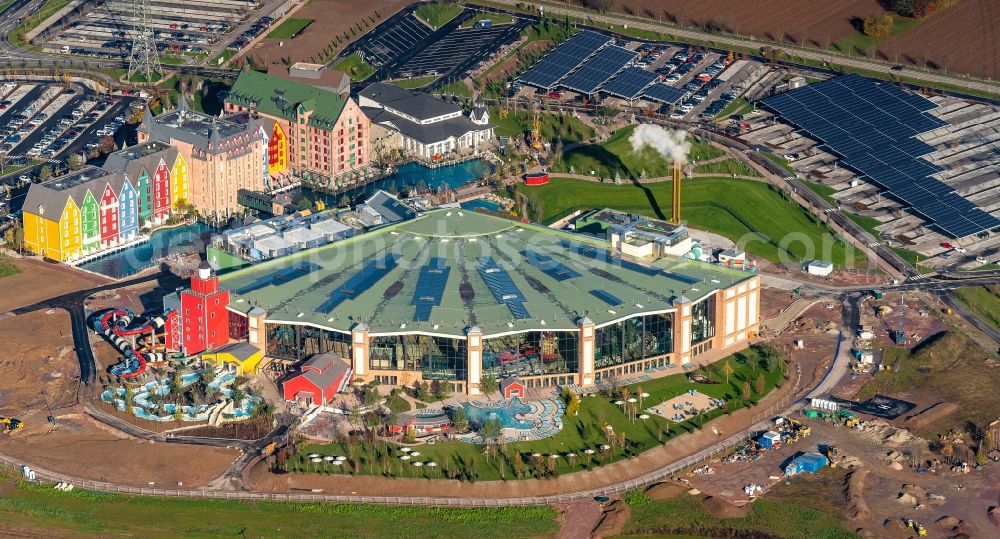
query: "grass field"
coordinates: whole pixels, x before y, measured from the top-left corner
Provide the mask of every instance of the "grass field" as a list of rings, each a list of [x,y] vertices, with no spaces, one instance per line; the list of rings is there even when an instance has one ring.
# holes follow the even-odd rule
[[[268,33],[267,37],[273,39],[291,39],[295,37],[308,27],[313,21],[313,19],[292,18],[288,18]]]
[[[981,318],[1000,331],[1000,286],[980,286],[982,287],[963,288],[956,290],[956,296]]]
[[[464,22],[460,25],[460,28],[471,28],[478,22],[484,20],[488,20],[492,21],[493,25],[509,24],[514,22],[514,18],[508,14],[498,13],[479,13]]]
[[[787,539],[844,539],[858,537],[844,528],[833,514],[811,508],[803,499],[774,501],[768,498],[755,501],[748,516],[740,518],[720,518],[707,511],[703,503],[703,497],[683,495],[666,501],[655,501],[641,493],[632,491],[625,494],[625,499],[632,511],[631,515],[623,530],[623,537],[769,537]],[[819,475],[843,475],[843,471],[827,469]],[[813,477],[795,479],[793,483],[807,484]]]
[[[10,263],[5,261],[0,261],[0,278],[14,275],[18,274],[22,272],[21,268]]]
[[[964,429],[967,421],[983,426],[1000,415],[1000,400],[982,396],[994,394],[996,387],[1000,387],[1000,370],[988,368],[985,362],[989,354],[963,334],[951,331],[935,336],[917,346],[912,352],[897,348],[884,349],[883,364],[898,365],[898,373],[892,369],[881,371],[858,392],[856,399],[863,400],[877,394],[940,401],[959,404],[960,408],[953,413],[937,419],[917,432],[922,436],[930,437],[953,428]],[[999,306],[1000,300],[994,299]]]
[[[805,180],[799,180],[808,188],[823,198],[835,208],[838,204],[836,200],[833,196],[837,191],[835,188],[825,185]]]
[[[467,85],[460,81],[457,81],[443,86],[438,92],[442,94],[470,98],[472,97],[472,92]]]
[[[460,14],[464,10],[460,5],[440,3],[436,3],[423,4],[415,10],[415,15],[433,28],[437,28],[450,21]]]
[[[726,178],[699,178],[684,181],[682,216],[691,227],[718,233],[738,243],[751,255],[773,261],[801,261],[819,258],[841,265],[864,267],[867,260],[864,254],[836,238],[830,230],[798,205],[764,183]],[[609,208],[666,219],[672,195],[672,185],[670,181],[638,186],[631,184],[619,185],[553,177],[547,185],[531,187],[518,185],[516,189],[543,210],[540,221],[551,222],[578,209]]]
[[[695,167],[693,172],[701,174],[709,174],[730,175],[758,177],[762,175],[754,168],[748,164],[738,159],[730,158],[721,161],[702,164]]]
[[[353,82],[359,82],[364,80],[371,76],[374,72],[374,68],[366,62],[362,60],[359,54],[355,53],[348,56],[333,66],[331,68],[347,73]]]
[[[435,75],[428,75],[430,76],[414,77],[406,79],[387,80],[386,83],[398,86],[399,87],[409,89],[414,89],[421,88],[435,81],[439,77]]]
[[[398,458],[403,454],[392,446],[386,447],[379,442],[362,445],[358,442],[307,446],[301,454],[289,460],[289,470],[324,473],[357,473],[361,475],[383,475],[436,478],[451,475],[460,470],[467,480],[513,479],[517,477],[514,462],[519,454],[526,467],[524,478],[545,476],[544,468],[538,470],[532,454],[561,455],[553,464],[555,473],[562,474],[585,470],[637,454],[665,442],[675,436],[693,430],[706,421],[722,414],[723,410],[717,409],[700,417],[677,424],[655,415],[643,421],[635,417],[639,412],[627,414],[607,396],[582,397],[579,415],[564,418],[564,427],[557,435],[542,440],[527,442],[507,443],[501,454],[493,457],[484,456],[482,446],[458,442],[440,442],[419,447],[419,460],[437,462],[437,467],[415,467]],[[628,387],[633,396],[645,392],[650,394],[636,410],[652,406],[695,388],[707,395],[727,400],[730,411],[747,406],[741,395],[743,380],[749,380],[754,387],[757,376],[765,377],[764,394],[769,393],[784,377],[781,369],[766,371],[755,348],[731,356],[729,361],[734,371],[727,384],[724,374],[717,372],[722,363],[715,363],[710,376],[718,383],[693,385],[683,373],[652,380]],[[603,428],[605,423],[626,436],[627,444],[624,450],[618,448],[589,457],[583,451],[589,448],[597,449],[609,441]],[[347,456],[350,461],[358,463],[356,472],[349,466],[329,466],[326,462],[313,464],[304,456],[312,453]],[[753,390],[749,403],[754,402],[764,396]],[[568,452],[575,452],[577,457],[567,457]]]
[[[540,114],[541,128],[541,135],[543,139],[551,142],[558,138],[565,144],[575,142],[581,142],[591,139],[594,135],[594,129],[573,116],[562,114],[546,114]],[[521,137],[532,130],[532,117],[530,113],[523,111],[510,111],[506,118],[501,118],[498,109],[494,108],[490,110],[491,123],[495,125],[495,132],[497,136]]]
[[[1000,270],[1000,264],[996,263],[988,263],[966,270],[959,270],[962,271],[976,272],[981,271],[995,271]]]
[[[617,176],[623,178],[660,177],[669,175],[672,164],[651,147],[645,147],[638,151],[634,151],[629,139],[636,126],[629,126],[619,130],[603,143],[574,148],[563,153],[562,160],[551,167],[551,171],[593,175],[605,178],[612,178]],[[724,155],[723,151],[705,142],[690,140],[692,148],[688,156],[688,161],[695,162],[710,159]]]
[[[0,518],[17,529],[33,530],[30,536],[64,537],[68,536],[195,537],[356,537],[415,539],[422,538],[430,539],[444,536],[502,538],[513,537],[554,537],[558,530],[555,511],[545,507],[498,509],[448,509],[339,504],[306,504],[262,501],[252,502],[139,497],[79,491],[63,493],[48,487],[23,483],[15,485],[9,471],[0,471],[0,486],[5,492],[0,499]]]
[[[10,32],[8,39],[15,45],[21,47],[28,46],[24,39],[24,34],[35,28],[49,17],[68,5],[73,0],[47,0],[38,10]]]
[[[753,106],[744,98],[740,97],[740,98],[735,99],[720,111],[714,118],[718,120],[727,118],[735,114],[743,114],[753,109]]]
[[[860,31],[856,31],[841,39],[831,45],[833,49],[842,53],[856,55],[863,55],[872,48],[881,43],[916,26],[921,20],[896,16],[892,28],[890,35],[882,39],[870,37],[865,35]]]

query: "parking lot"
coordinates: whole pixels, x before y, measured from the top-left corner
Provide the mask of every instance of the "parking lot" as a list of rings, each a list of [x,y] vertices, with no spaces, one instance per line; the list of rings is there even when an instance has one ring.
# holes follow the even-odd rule
[[[526,23],[493,26],[489,28],[479,28],[457,29],[431,45],[403,65],[397,73],[401,76],[413,76],[443,74],[448,73],[474,56],[491,50],[503,44],[513,41]]]

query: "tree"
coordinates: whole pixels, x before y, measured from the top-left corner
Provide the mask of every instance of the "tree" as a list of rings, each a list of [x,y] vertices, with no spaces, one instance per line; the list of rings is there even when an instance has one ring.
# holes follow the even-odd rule
[[[984,434],[977,449],[976,456],[976,463],[981,466],[987,462],[989,454],[993,449],[994,443],[992,432],[993,431],[987,430]]]
[[[454,427],[458,432],[464,432],[468,430],[469,426],[469,422],[463,406],[458,406],[453,409],[452,419]]]
[[[612,4],[612,0],[583,0],[583,4],[585,8],[591,9],[600,13],[606,13],[610,8]]]
[[[38,176],[40,180],[45,181],[52,177],[52,167],[48,165],[44,165],[39,169]]]
[[[750,385],[749,380],[745,380],[742,387],[742,399],[745,401],[749,401],[751,397],[751,389]]]
[[[104,136],[99,139],[98,145],[98,149],[99,153],[105,155],[111,153],[115,151],[115,139],[111,136]]]
[[[351,201],[350,197],[345,194],[345,195],[341,196],[340,200],[339,201],[339,207],[344,208],[349,206]]]
[[[725,375],[727,386],[730,378],[734,372],[734,370],[728,359],[727,359],[721,368],[722,372]]]
[[[502,424],[498,418],[491,417],[482,424],[479,429],[480,435],[490,444],[494,446],[502,435]]]
[[[758,395],[763,395],[765,391],[766,387],[765,379],[763,374],[759,374],[755,381],[755,390]]]
[[[499,387],[498,381],[491,375],[487,375],[481,379],[480,385],[481,391],[489,397],[492,393],[498,391]]]
[[[17,222],[4,232],[4,238],[8,248],[15,251],[19,252],[23,249],[24,239],[24,231],[18,222]]]
[[[83,154],[75,153],[69,157],[67,165],[70,170],[78,170],[82,168],[86,163],[86,158]]]
[[[878,39],[883,39],[887,38],[891,35],[893,27],[894,19],[893,15],[888,14],[886,15],[871,15],[865,18],[863,22],[863,32],[866,36]]]

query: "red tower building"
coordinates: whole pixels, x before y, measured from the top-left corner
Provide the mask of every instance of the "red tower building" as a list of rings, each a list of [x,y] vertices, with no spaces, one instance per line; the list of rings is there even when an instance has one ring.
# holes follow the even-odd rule
[[[229,323],[227,307],[230,299],[229,290],[220,290],[218,279],[206,260],[200,265],[196,276],[192,277],[190,289],[181,292],[180,296],[181,310],[182,348],[185,354],[191,355],[220,347],[228,343],[229,335]]]

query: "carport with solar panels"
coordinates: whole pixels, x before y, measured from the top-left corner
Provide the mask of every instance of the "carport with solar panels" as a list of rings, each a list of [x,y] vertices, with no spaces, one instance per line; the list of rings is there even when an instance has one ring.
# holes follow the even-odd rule
[[[935,149],[915,137],[948,124],[927,113],[937,105],[921,96],[902,90],[891,84],[856,75],[848,75],[807,86],[762,100],[762,104],[793,126],[819,142],[840,158],[841,164],[862,175],[900,201],[927,222],[927,226],[955,240],[990,231],[1000,231],[1000,220],[961,196],[950,186],[934,177],[942,168],[923,158]]]

